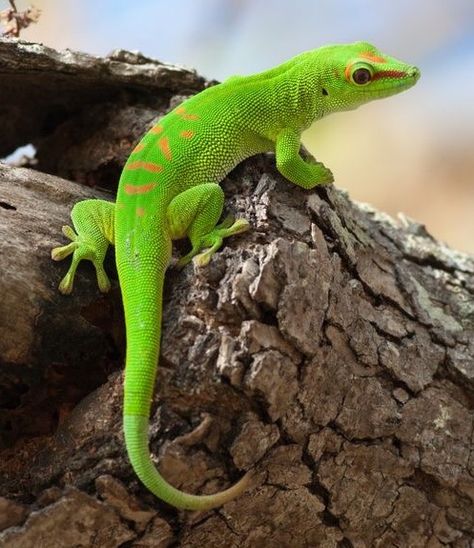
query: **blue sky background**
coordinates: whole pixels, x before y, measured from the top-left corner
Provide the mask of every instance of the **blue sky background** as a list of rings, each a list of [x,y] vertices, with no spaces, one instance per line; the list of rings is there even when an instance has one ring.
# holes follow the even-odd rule
[[[393,215],[401,210],[427,225],[432,232],[456,247],[474,251],[474,0],[245,0],[80,0],[30,0],[44,12],[39,24],[22,33],[25,39],[40,41],[57,48],[70,48],[103,55],[116,48],[138,50],[150,57],[195,68],[209,78],[223,79],[234,73],[246,74],[268,68],[300,52],[330,42],[348,42],[363,39],[371,42],[384,52],[421,67],[422,77],[416,87],[401,96],[366,106],[352,114],[337,115],[311,130],[305,140],[311,151],[334,170],[337,185],[348,189],[354,198],[369,202]],[[16,0],[20,9],[27,5],[26,1]]]
[[[253,72],[275,64],[303,50],[313,48],[328,42],[343,42],[364,39],[376,43],[381,49],[395,51],[401,56],[413,56],[430,64],[439,62],[439,53],[445,58],[464,56],[468,50],[474,56],[474,2],[470,0],[398,0],[394,2],[375,0],[210,0],[139,0],[81,0],[37,0],[33,3],[44,10],[42,25],[47,17],[60,23],[55,36],[49,35],[49,41],[103,55],[114,48],[137,49],[148,55],[172,62],[190,64],[208,77],[221,78],[236,72]],[[33,28],[25,34],[34,36],[39,27]]]

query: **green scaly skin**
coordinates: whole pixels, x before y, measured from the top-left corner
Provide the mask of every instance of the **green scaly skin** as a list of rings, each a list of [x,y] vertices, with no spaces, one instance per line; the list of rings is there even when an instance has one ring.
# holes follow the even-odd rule
[[[381,53],[369,43],[359,42],[345,45],[331,45],[303,53],[273,69],[248,77],[235,76],[192,97],[168,114],[144,136],[127,161],[120,179],[116,204],[95,200],[80,202],[74,206],[71,216],[76,230],[63,226],[63,231],[72,243],[52,250],[53,259],[60,260],[73,253],[72,265],[59,287],[64,294],[71,293],[76,268],[81,259],[91,260],[96,268],[99,288],[105,292],[111,287],[102,265],[108,243],[115,244],[117,265],[125,312],[127,341],[123,425],[129,459],[138,477],[158,497],[179,509],[202,510],[221,505],[239,495],[250,485],[249,473],[229,489],[213,495],[199,496],[188,494],[174,488],[163,479],[150,459],[148,444],[148,425],[160,345],[163,281],[171,256],[172,240],[185,237],[190,239],[192,250],[178,262],[181,267],[193,259],[199,265],[206,265],[222,244],[223,238],[246,231],[250,226],[245,219],[229,220],[217,225],[222,212],[224,197],[218,182],[237,164],[247,157],[266,151],[275,151],[277,169],[291,182],[305,189],[333,182],[332,173],[321,163],[303,160],[299,153],[301,133],[316,120],[332,112],[353,109],[367,102],[402,92],[415,84],[419,76],[419,70]]]

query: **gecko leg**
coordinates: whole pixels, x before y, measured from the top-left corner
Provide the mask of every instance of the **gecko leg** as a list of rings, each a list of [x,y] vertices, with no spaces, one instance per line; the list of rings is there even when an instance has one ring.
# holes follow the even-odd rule
[[[167,209],[167,218],[172,238],[176,239],[188,236],[192,247],[191,251],[180,259],[177,266],[181,267],[188,263],[194,258],[196,263],[200,266],[208,264],[212,256],[222,245],[224,238],[246,231],[250,226],[246,219],[235,219],[229,215],[222,223],[217,224],[222,213],[224,202],[224,193],[218,184],[208,183],[195,186],[181,193],[172,200]]]
[[[305,160],[299,155],[300,145],[300,133],[294,129],[288,128],[280,133],[276,140],[275,148],[277,168],[282,175],[295,184],[305,189],[310,189],[321,184],[327,184],[333,182],[334,178],[330,170],[322,163],[311,160]]]
[[[114,204],[103,200],[84,200],[76,204],[71,211],[71,217],[75,230],[68,226],[63,226],[62,232],[72,242],[64,246],[54,248],[51,253],[52,259],[58,261],[62,260],[71,254],[73,255],[69,270],[59,285],[60,292],[69,295],[72,291],[75,274],[80,261],[84,259],[89,260],[95,265],[97,280],[100,291],[107,292],[110,288],[110,281],[103,267],[103,263],[108,246],[114,242]]]

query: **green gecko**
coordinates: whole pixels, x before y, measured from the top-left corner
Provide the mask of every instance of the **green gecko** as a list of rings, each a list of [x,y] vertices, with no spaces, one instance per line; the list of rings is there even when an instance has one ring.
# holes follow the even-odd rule
[[[270,151],[275,153],[277,170],[291,182],[304,189],[333,182],[332,172],[321,163],[303,159],[299,154],[301,133],[315,121],[333,112],[353,109],[367,102],[399,93],[414,85],[420,76],[418,69],[379,52],[375,47],[364,41],[351,44],[329,45],[303,53],[272,69],[251,76],[234,76],[189,98],[154,125],[134,148],[121,175],[115,204],[101,200],[84,200],[74,206],[71,216],[75,230],[63,226],[63,233],[71,240],[70,244],[52,249],[52,258],[59,261],[73,253],[71,266],[58,287],[63,294],[71,293],[77,266],[82,259],[89,259],[95,266],[99,288],[103,292],[109,291],[110,283],[103,267],[103,260],[109,244],[115,244],[117,266],[125,313],[127,347],[125,368],[123,425],[127,452],[133,468],[144,485],[159,498],[180,509],[203,510],[219,506],[241,494],[250,484],[251,472],[247,472],[233,487],[212,495],[192,495],[173,488],[158,472],[150,457],[148,445],[149,418],[160,347],[163,282],[171,257],[173,240],[188,237],[192,248],[177,264],[181,267],[193,260],[199,266],[206,265],[226,237],[244,232],[250,227],[245,219],[228,217],[219,224],[224,204],[224,194],[218,183],[241,161],[255,154]]]

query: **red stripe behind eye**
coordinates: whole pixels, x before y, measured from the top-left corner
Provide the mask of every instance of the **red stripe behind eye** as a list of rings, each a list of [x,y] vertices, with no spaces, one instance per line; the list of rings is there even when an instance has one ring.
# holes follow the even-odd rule
[[[407,73],[403,71],[389,70],[385,70],[387,71],[380,71],[374,74],[372,78],[372,82],[373,81],[383,78],[402,78],[407,76]]]

